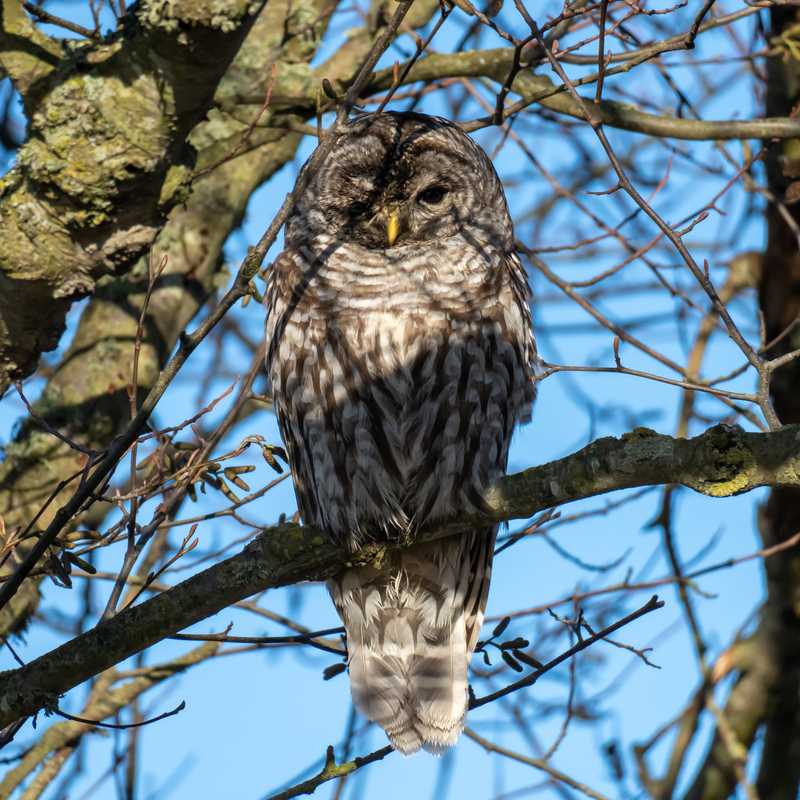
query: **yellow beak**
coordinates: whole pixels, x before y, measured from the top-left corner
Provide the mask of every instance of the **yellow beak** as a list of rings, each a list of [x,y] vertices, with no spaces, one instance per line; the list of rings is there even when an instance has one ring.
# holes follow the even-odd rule
[[[396,209],[388,213],[386,225],[388,246],[392,246],[398,237],[401,231],[400,215]]]

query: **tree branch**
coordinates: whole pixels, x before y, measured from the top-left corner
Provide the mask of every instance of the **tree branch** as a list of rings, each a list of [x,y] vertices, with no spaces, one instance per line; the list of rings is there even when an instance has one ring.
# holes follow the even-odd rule
[[[0,60],[25,98],[30,132],[13,168],[0,180],[0,277],[5,285],[0,297],[0,394],[9,380],[24,378],[33,371],[42,352],[53,349],[63,333],[65,316],[72,302],[95,291],[97,280],[105,274],[127,272],[152,243],[169,210],[185,199],[191,172],[186,137],[205,116],[216,89],[254,20],[244,0],[238,0],[220,14],[211,0],[162,4],[143,2],[137,6],[135,34],[118,33],[114,42],[78,44],[72,58],[59,59],[60,47],[35,28],[18,0],[4,0],[0,9]],[[75,108],[103,108],[103,114],[76,115]],[[214,60],[203,55],[214,51]]]
[[[15,87],[24,98],[33,86],[51,74],[64,55],[64,51],[60,43],[38,30],[25,12],[19,0],[1,0],[0,5],[0,69],[10,77]]]
[[[319,786],[331,780],[344,777],[363,767],[381,760],[395,750],[390,744],[363,757],[357,757],[352,760],[337,764],[335,759],[334,748],[329,746],[326,753],[326,760],[323,769],[315,776],[299,784],[277,794],[270,796],[269,800],[288,800],[297,796],[313,794]]]
[[[595,800],[609,800],[606,796],[601,794],[585,784],[574,779],[552,766],[544,759],[531,757],[505,748],[481,736],[469,728],[465,728],[464,735],[475,742],[489,753],[496,753],[510,759],[533,767],[546,773],[552,780],[563,783],[582,794]]]
[[[264,530],[243,552],[191,577],[175,587],[125,611],[19,669],[0,674],[0,727],[55,704],[61,694],[122,660],[254,593],[307,580],[324,580],[349,565],[373,563],[387,557],[388,545],[371,545],[352,555],[331,544],[322,532],[310,527],[285,524]],[[791,426],[769,433],[749,433],[734,427],[716,426],[694,439],[675,439],[640,427],[620,438],[602,438],[567,457],[505,477],[485,497],[490,518],[496,521],[526,518],[546,508],[616,490],[677,482],[712,497],[731,496],[763,486],[800,486],[800,426]],[[487,519],[483,517],[458,519],[421,534],[426,539],[454,535]]]
[[[207,643],[169,662],[148,667],[136,678],[115,685],[121,677],[116,671],[108,671],[96,681],[82,710],[82,715],[97,720],[107,719],[129,705],[146,691],[171,677],[213,657],[219,647],[219,643]],[[30,776],[32,772],[53,753],[72,743],[76,744],[85,735],[94,730],[91,725],[73,719],[68,721],[60,722],[48,728],[38,742],[25,753],[20,762],[6,773],[0,782],[0,797],[9,797],[18,786]]]
[[[610,100],[593,101],[587,98],[584,102],[591,102],[593,114],[605,125],[647,135],[688,140],[766,139],[771,138],[788,139],[800,137],[800,119],[785,117],[748,120],[696,120],[658,115],[641,111],[630,105]],[[501,84],[506,80],[513,63],[514,52],[511,47],[455,53],[429,54],[412,67],[402,81],[403,85],[458,77],[489,78]],[[522,70],[514,80],[510,89],[519,95],[524,106],[536,103],[548,109],[584,121],[585,117],[579,103],[567,93],[565,86],[557,86],[549,77]],[[394,67],[376,72],[365,90],[364,95],[388,89],[393,85]],[[462,125],[466,130],[471,131],[493,123],[491,117]],[[576,80],[574,85],[579,86],[589,81]]]

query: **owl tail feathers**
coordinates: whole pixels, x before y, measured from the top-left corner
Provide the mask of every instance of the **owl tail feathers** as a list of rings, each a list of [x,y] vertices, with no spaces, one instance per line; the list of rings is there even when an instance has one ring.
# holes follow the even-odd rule
[[[488,587],[494,538],[492,530],[423,544],[398,553],[392,563],[379,568],[361,567],[348,570],[328,585],[347,632],[350,681],[354,704],[367,718],[382,726],[395,749],[407,755],[423,749],[439,755],[455,744],[463,728],[468,702],[468,666],[482,622]]]
[[[387,736],[393,747],[404,755],[411,755],[423,749],[436,755],[441,755],[450,747],[455,746],[464,724],[464,713],[457,719],[446,721],[448,728],[427,726],[411,714],[407,715],[404,721],[398,725],[394,720],[384,727]]]
[[[379,655],[360,656],[357,652],[350,660],[350,682],[354,702],[361,713],[382,727],[394,747],[403,754],[410,755],[422,749],[439,755],[455,744],[463,728],[467,707],[466,650],[453,654],[464,666],[461,677],[454,675],[448,665],[429,665],[425,673],[398,670],[385,682],[375,678],[385,664],[385,659]]]

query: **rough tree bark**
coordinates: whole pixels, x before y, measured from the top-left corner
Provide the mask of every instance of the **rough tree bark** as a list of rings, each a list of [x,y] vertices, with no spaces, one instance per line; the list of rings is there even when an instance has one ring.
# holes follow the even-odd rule
[[[770,658],[779,677],[771,691],[765,720],[764,743],[757,788],[761,797],[779,800],[795,800],[800,789],[800,619],[800,555],[793,551],[784,558],[766,562],[767,594],[761,625],[766,643],[764,655]],[[773,203],[767,210],[768,237],[760,297],[768,341],[778,336],[800,318],[800,253],[799,242]],[[760,529],[765,546],[781,543],[800,529],[800,488],[775,488],[761,512]],[[800,60],[788,56],[770,59],[766,114],[795,114],[800,96]],[[776,144],[767,163],[769,187],[776,197],[791,203],[790,187],[800,179],[800,141],[800,137]],[[800,362],[796,361],[777,374],[771,388],[776,410],[784,424],[800,423]],[[772,34],[779,37],[800,25],[800,10],[788,7],[771,9]],[[800,327],[796,327],[775,346],[776,355],[800,348]],[[798,205],[788,208],[795,222],[800,222]]]
[[[800,786],[800,641],[800,555],[790,550],[777,559],[765,561],[767,596],[762,608],[759,625],[747,646],[735,649],[734,660],[738,675],[723,712],[728,725],[745,754],[750,749],[759,730],[763,730],[763,747],[756,789],[761,800],[796,800]],[[800,253],[798,240],[774,202],[766,207],[767,241],[761,265],[759,296],[767,343],[786,333],[800,316]],[[686,800],[723,800],[731,795],[739,781],[736,773],[737,757],[718,729],[686,796]],[[760,512],[759,526],[764,548],[778,545],[800,531],[800,490],[796,487],[776,487]],[[767,59],[766,116],[789,116],[800,100],[800,64],[789,50]],[[768,188],[794,220],[800,222],[797,206],[791,206],[789,187],[800,178],[800,137],[773,143],[766,160]],[[796,361],[777,372],[771,384],[772,399],[780,421],[787,425],[800,422],[800,363]],[[800,11],[788,7],[770,9],[772,39],[788,34],[800,23]],[[800,348],[800,327],[795,326],[769,351],[773,358]]]
[[[109,42],[57,42],[36,29],[18,0],[3,0],[0,11],[0,62],[22,96],[31,129],[14,166],[0,181],[0,289],[0,393],[10,380],[31,374],[42,351],[54,348],[64,330],[64,317],[72,301],[92,293],[102,275],[125,274],[154,240],[170,208],[186,197],[192,169],[192,150],[186,146],[188,133],[206,114],[218,84],[238,50],[259,6],[242,0],[221,5],[205,0],[171,3],[147,0],[139,4],[125,31]]]

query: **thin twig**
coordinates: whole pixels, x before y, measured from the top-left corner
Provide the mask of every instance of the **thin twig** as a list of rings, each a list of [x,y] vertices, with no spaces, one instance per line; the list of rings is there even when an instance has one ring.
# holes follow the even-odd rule
[[[26,11],[43,23],[54,25],[70,31],[88,39],[97,40],[101,38],[97,31],[93,31],[78,24],[52,14],[40,6],[26,0],[24,0],[22,4]]]
[[[331,780],[345,776],[363,767],[381,760],[394,751],[392,746],[388,745],[367,755],[339,764],[335,762],[334,750],[332,746],[328,747],[326,755],[325,766],[317,775],[290,788],[273,795],[269,795],[268,800],[285,800],[302,795],[312,794],[321,785]]]
[[[136,728],[152,724],[176,715],[185,709],[186,705],[185,701],[181,701],[180,705],[169,711],[152,718],[138,722],[130,723],[109,723],[98,720],[88,719],[65,712],[60,709],[56,709],[53,713],[68,720],[94,726],[110,729],[124,730]]]
[[[610,799],[550,765],[546,760],[523,755],[503,747],[479,735],[472,728],[464,728],[464,735],[478,744],[490,753],[496,753],[512,760],[529,765],[544,772],[554,780],[562,783],[594,800],[608,800]]]
[[[477,708],[524,688],[533,685],[541,676],[596,642],[645,615],[663,607],[664,603],[655,594],[647,603],[632,613],[585,639],[580,640],[572,647],[530,674],[512,683],[501,689],[480,698],[473,698],[469,705],[470,709]]]

